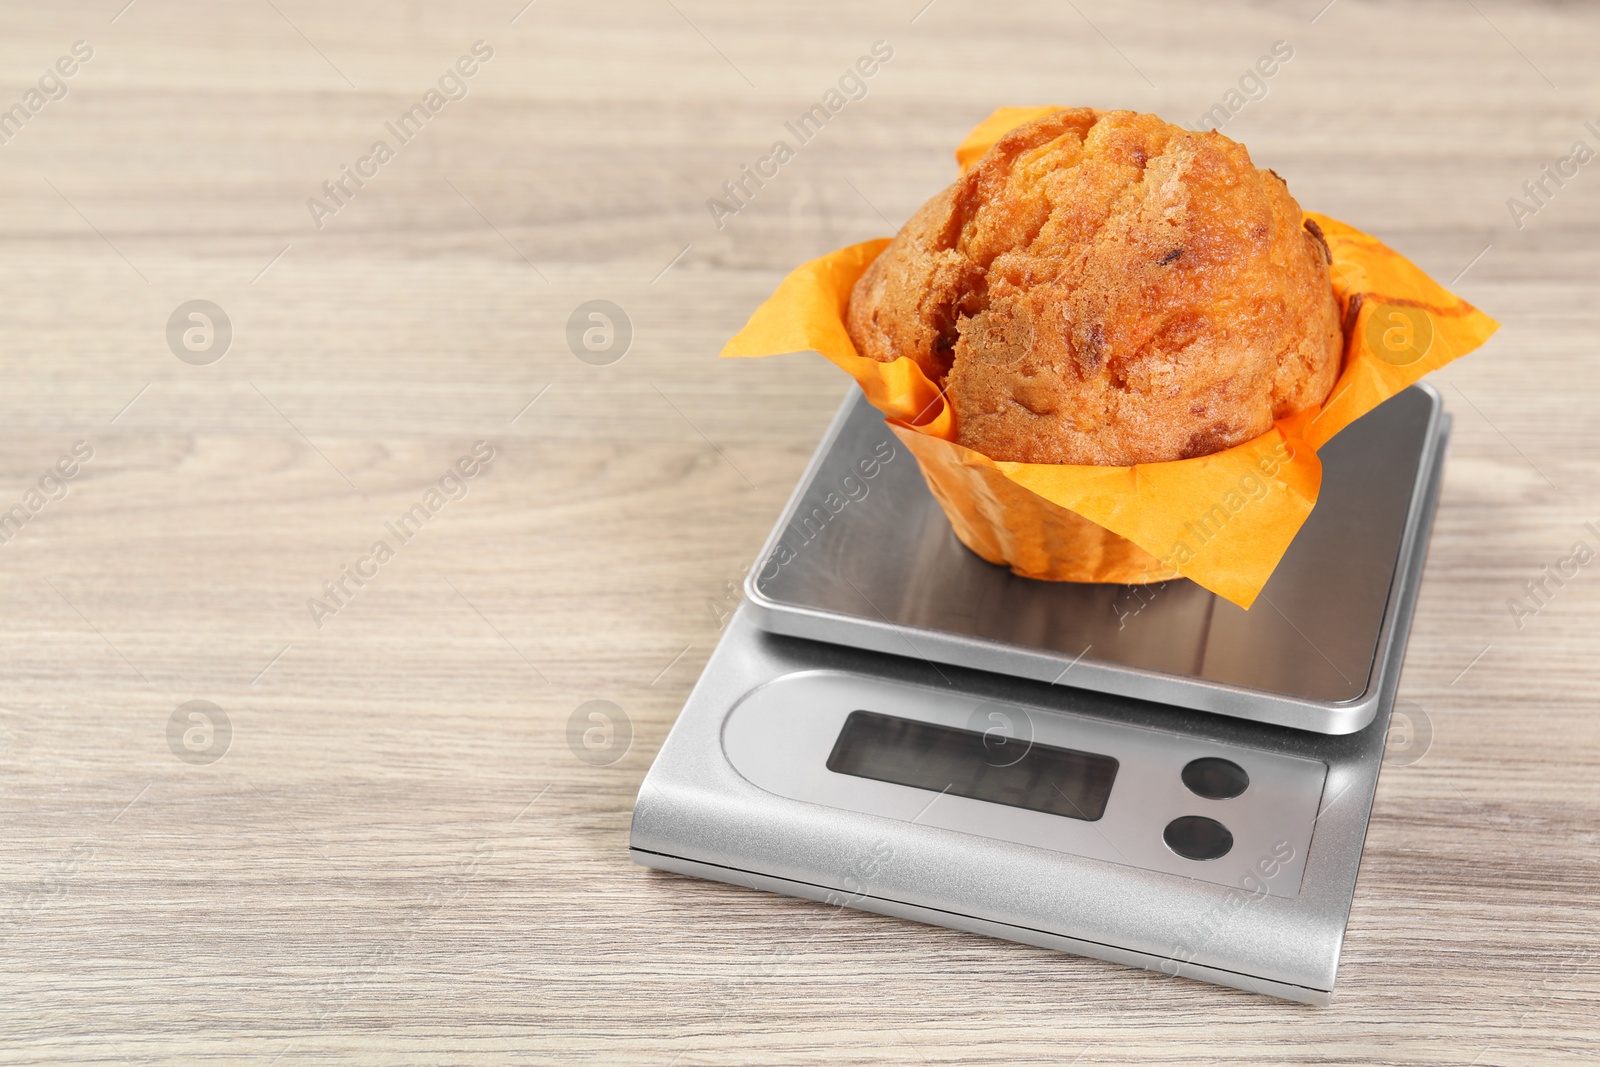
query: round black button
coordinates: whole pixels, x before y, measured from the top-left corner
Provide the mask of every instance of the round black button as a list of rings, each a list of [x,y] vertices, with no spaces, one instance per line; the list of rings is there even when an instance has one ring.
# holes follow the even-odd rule
[[[1186,765],[1181,773],[1182,781],[1192,792],[1207,799],[1222,800],[1233,798],[1243,793],[1249,785],[1249,776],[1242,767],[1228,760],[1214,757],[1204,757],[1192,761]]]
[[[1233,837],[1230,831],[1216,820],[1201,816],[1182,816],[1170,822],[1163,833],[1163,840],[1173,852],[1185,858],[1195,860],[1208,860],[1218,858],[1228,853],[1233,845]]]

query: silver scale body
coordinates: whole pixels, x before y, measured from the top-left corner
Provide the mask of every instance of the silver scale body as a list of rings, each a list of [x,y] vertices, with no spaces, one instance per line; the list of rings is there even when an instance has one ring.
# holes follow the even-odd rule
[[[1029,581],[983,561],[959,544],[908,453],[857,391],[847,397],[746,583],[746,594],[641,787],[633,817],[630,854],[646,866],[990,935],[1313,1004],[1327,1004],[1333,989],[1433,515],[1450,421],[1433,389],[1411,387],[1341,433],[1320,451],[1325,473],[1319,503],[1249,613],[1184,580],[1137,588]],[[942,791],[828,770],[827,761],[852,711],[981,733],[994,728],[997,745],[1049,746],[1115,758],[1117,771],[1100,818],[1089,821]],[[1232,847],[1218,859],[1184,859],[1162,837],[1174,818],[1216,819],[1232,834]],[[1204,756],[1225,759],[1248,773],[1249,785],[1229,800],[1198,796],[1179,777],[1187,764]]]

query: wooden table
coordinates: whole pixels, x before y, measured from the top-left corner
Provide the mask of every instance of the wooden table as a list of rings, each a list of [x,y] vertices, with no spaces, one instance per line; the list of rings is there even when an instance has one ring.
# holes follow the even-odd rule
[[[9,1063],[811,1062],[1506,1064],[1591,1062],[1598,1053],[1600,565],[1583,568],[1518,628],[1506,604],[1600,522],[1599,163],[1588,164],[1518,220],[1506,203],[1581,140],[1600,149],[1600,12],[1576,4],[1297,2],[981,4],[960,0],[717,6],[705,0],[433,4],[67,0],[0,11],[0,105],[22,104],[0,152],[1,509],[22,506],[0,545],[0,1055]],[[1083,103],[1198,121],[1281,39],[1294,53],[1225,126],[1308,205],[1374,231],[1506,324],[1489,346],[1438,375],[1456,432],[1402,692],[1431,724],[1431,747],[1383,775],[1333,1008],[1315,1010],[974,936],[644,871],[625,854],[634,793],[714,643],[736,588],[846,386],[817,356],[719,363],[714,353],[792,264],[891,229],[955,174],[950,149],[998,104]],[[893,52],[842,111],[719,227],[708,205],[880,40]],[[574,356],[567,320],[592,299],[621,306],[634,332],[624,358]],[[615,704],[610,765],[580,760],[568,723],[592,699]]]

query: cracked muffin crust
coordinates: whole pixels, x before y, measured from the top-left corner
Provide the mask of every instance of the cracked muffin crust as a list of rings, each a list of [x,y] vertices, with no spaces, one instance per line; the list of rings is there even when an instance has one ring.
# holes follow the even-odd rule
[[[1343,341],[1326,243],[1274,172],[1255,169],[1244,147],[1215,132],[1194,134],[1145,113],[1065,109],[1011,131],[956,183],[923,205],[861,278],[851,296],[846,325],[860,354],[885,362],[907,355],[946,392],[961,444],[999,461],[1118,465],[1192,458],[1229,448],[1265,433],[1274,421],[1323,402],[1340,370]]]

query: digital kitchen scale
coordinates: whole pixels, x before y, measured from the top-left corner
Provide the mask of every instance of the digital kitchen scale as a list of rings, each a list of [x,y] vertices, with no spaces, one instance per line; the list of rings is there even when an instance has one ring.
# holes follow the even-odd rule
[[[908,452],[858,391],[847,397],[748,580],[746,594],[641,787],[629,851],[643,865],[1087,955],[1312,1004],[1327,1004],[1332,993],[1438,490],[1450,421],[1433,389],[1414,385],[1347,428],[1319,451],[1324,470],[1320,501],[1249,612],[1183,579],[1141,587],[1035,582],[984,561],[959,543]]]

